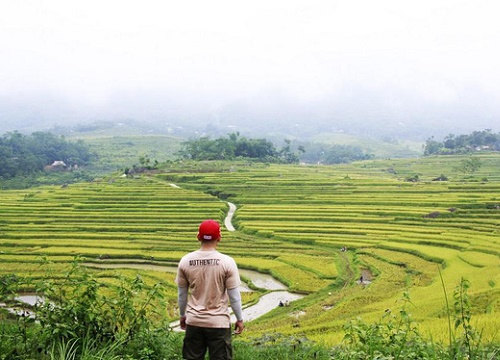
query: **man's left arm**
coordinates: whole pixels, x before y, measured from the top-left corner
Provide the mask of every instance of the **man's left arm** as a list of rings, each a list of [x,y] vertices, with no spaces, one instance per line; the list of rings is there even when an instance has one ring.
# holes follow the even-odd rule
[[[186,315],[185,315],[187,303],[188,293],[188,287],[184,287],[178,286],[178,301],[180,320],[180,325],[181,329],[185,330],[186,328]]]

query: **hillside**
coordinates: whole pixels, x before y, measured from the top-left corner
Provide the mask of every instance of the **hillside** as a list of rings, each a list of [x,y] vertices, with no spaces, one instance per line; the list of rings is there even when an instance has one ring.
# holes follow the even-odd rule
[[[392,157],[399,158],[420,156],[423,152],[423,142],[401,139],[385,139],[381,137],[372,137],[364,135],[339,132],[322,132],[306,137],[302,137],[297,134],[290,134],[286,132],[254,133],[240,129],[209,127],[203,129],[191,128],[164,128],[146,123],[142,124],[130,121],[122,122],[107,122],[85,126],[74,127],[70,130],[65,128],[59,129],[55,127],[54,131],[73,139],[81,139],[94,146],[97,152],[107,158],[110,152],[124,154],[135,152],[142,155],[148,155],[161,161],[173,158],[164,156],[174,154],[180,149],[180,142],[203,136],[215,138],[234,132],[241,131],[242,136],[270,139],[277,147],[281,147],[285,138],[305,144],[306,148],[308,144],[347,145],[359,147],[368,153],[373,155],[377,158],[385,158]],[[124,159],[114,159],[122,163]]]
[[[413,304],[408,310],[426,331],[441,341],[447,332],[444,292],[439,277],[441,272],[449,297],[462,276],[470,280],[474,318],[488,340],[493,338],[500,323],[494,315],[499,309],[499,282],[500,158],[497,154],[483,154],[481,169],[475,175],[465,175],[455,169],[464,158],[458,156],[369,161],[340,166],[301,166],[219,162],[171,164],[157,172],[124,179],[121,174],[98,181],[61,187],[47,187],[18,191],[2,191],[0,252],[1,274],[38,274],[41,256],[53,261],[53,270],[63,269],[77,253],[90,264],[114,264],[118,269],[93,269],[106,284],[118,273],[132,277],[139,273],[150,282],[162,281],[169,305],[164,315],[174,320],[176,292],[172,273],[153,266],[174,266],[183,254],[198,247],[194,237],[197,224],[204,218],[223,220],[228,208],[226,200],[236,204],[235,232],[224,231],[220,250],[235,257],[241,269],[255,270],[270,274],[304,297],[285,308],[280,307],[248,324],[247,337],[252,337],[269,332],[269,324],[273,324],[273,331],[293,335],[305,334],[312,339],[329,344],[339,343],[343,335],[342,327],[351,319],[359,316],[369,321],[379,319],[387,310],[398,311],[404,293],[408,292]],[[245,305],[251,305],[264,292],[244,293]],[[142,270],[127,268],[127,264],[143,264]],[[443,173],[449,181],[431,181]],[[410,182],[405,179],[418,174],[420,181]]]
[[[73,135],[73,138],[81,139],[93,149],[98,155],[98,161],[94,166],[102,172],[111,172],[138,164],[141,157],[149,158],[152,161],[165,162],[176,158],[176,154],[180,149],[181,143],[184,139],[171,136],[155,135],[89,135],[85,136],[79,135]]]
[[[377,158],[408,158],[420,156],[423,152],[423,142],[414,141],[376,138],[342,133],[322,133],[315,136],[311,139],[312,142],[329,144],[357,146],[361,148],[366,152],[373,155]]]

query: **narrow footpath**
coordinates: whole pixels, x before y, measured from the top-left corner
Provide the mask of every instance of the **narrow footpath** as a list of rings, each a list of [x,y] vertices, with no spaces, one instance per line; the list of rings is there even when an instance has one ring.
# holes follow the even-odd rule
[[[236,210],[236,205],[230,202],[227,202],[228,206],[229,204],[229,209],[226,217],[224,221],[224,224],[225,226],[228,231],[235,231],[235,229],[232,223],[232,219],[234,214]]]

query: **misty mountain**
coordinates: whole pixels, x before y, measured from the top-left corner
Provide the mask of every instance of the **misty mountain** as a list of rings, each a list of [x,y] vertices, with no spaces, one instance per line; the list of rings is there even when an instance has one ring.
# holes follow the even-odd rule
[[[60,95],[50,94],[23,96],[19,95],[0,98],[0,133],[17,130],[26,133],[57,128],[71,130],[86,125],[106,122],[117,123],[135,123],[139,133],[176,134],[186,137],[205,135],[217,136],[237,131],[252,137],[270,137],[275,136],[306,140],[319,134],[339,132],[379,138],[408,139],[422,141],[432,136],[441,138],[451,133],[456,134],[467,133],[478,130],[491,129],[495,132],[500,130],[500,118],[494,118],[489,106],[475,107],[473,98],[463,102],[459,109],[452,104],[412,103],[410,94],[390,95],[358,90],[350,91],[331,99],[327,98],[315,101],[301,101],[278,90],[239,99],[204,98],[195,95],[191,98],[168,93],[148,91],[116,95],[101,104],[71,101]]]

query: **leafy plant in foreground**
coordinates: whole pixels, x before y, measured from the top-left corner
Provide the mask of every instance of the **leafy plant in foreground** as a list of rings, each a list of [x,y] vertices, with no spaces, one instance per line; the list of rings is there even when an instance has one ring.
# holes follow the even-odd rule
[[[425,338],[420,332],[417,325],[406,310],[406,305],[411,302],[408,293],[403,294],[403,305],[396,315],[388,309],[379,321],[371,324],[366,323],[360,318],[351,321],[344,326],[345,334],[343,344],[334,348],[334,359],[489,359],[496,359],[500,350],[499,346],[492,343],[488,344],[484,343],[480,333],[471,324],[471,303],[467,291],[471,284],[466,280],[462,279],[455,289],[453,313],[455,322],[455,330],[462,327],[462,337],[455,338],[450,325],[450,348],[446,348],[441,344]],[[448,300],[445,292],[447,304]]]
[[[121,277],[115,286],[103,287],[81,264],[77,257],[71,267],[59,281],[49,280],[30,281],[26,279],[4,282],[3,294],[10,293],[20,285],[35,285],[38,290],[44,290],[45,302],[34,309],[37,323],[29,317],[19,317],[15,320],[0,321],[0,359],[68,359],[136,360],[181,359],[182,334],[170,332],[163,315],[153,310],[152,305],[161,303],[161,295],[158,286],[146,286],[139,277],[129,282]],[[243,360],[274,359],[437,359],[496,359],[500,350],[497,344],[485,344],[480,334],[472,325],[472,306],[468,294],[469,282],[463,279],[454,291],[453,312],[448,305],[450,320],[453,314],[456,330],[460,328],[462,336],[456,339],[450,325],[450,348],[422,337],[417,325],[406,308],[411,303],[408,293],[404,293],[400,311],[386,310],[380,320],[374,323],[366,323],[360,318],[352,320],[344,326],[345,336],[342,344],[333,348],[329,348],[308,340],[305,336],[290,336],[274,333],[248,341],[235,340],[235,359]],[[154,321],[156,317],[163,320]],[[48,279],[58,279],[53,276]]]
[[[462,277],[460,283],[456,286],[453,297],[454,299],[455,329],[462,328],[462,337],[457,341],[455,350],[458,352],[464,352],[469,359],[475,358],[477,353],[479,352],[479,345],[481,342],[481,334],[471,325],[471,302],[468,294],[468,290],[470,287],[470,282]]]
[[[271,359],[290,360],[294,359],[298,360],[311,359],[323,360],[332,359],[330,349],[324,347],[311,341],[306,336],[288,336],[278,333],[270,333],[261,337],[253,339],[251,342],[235,341],[234,347],[235,351],[235,359],[244,360],[266,360]]]
[[[344,338],[344,345],[337,348],[336,358],[343,359],[415,359],[419,359],[426,358],[425,354],[429,352],[426,342],[421,335],[416,324],[413,320],[410,314],[406,309],[407,304],[411,304],[409,294],[405,292],[402,299],[403,305],[400,310],[396,313],[389,309],[386,310],[380,321],[369,324],[365,323],[361,318],[354,319],[344,326],[345,335]]]
[[[49,354],[51,360],[91,360],[95,359],[106,360],[119,360],[123,358],[118,355],[117,356],[119,348],[124,344],[117,342],[106,344],[99,344],[95,341],[91,339],[86,338],[79,340],[75,339],[65,342],[58,342],[53,344]]]
[[[130,351],[139,351],[137,339],[140,338],[142,344],[153,343],[150,337],[158,338],[160,332],[162,337],[168,338],[169,329],[167,320],[162,311],[166,309],[160,284],[148,287],[138,275],[132,281],[118,276],[118,285],[104,287],[81,263],[81,259],[75,258],[71,267],[61,280],[51,275],[35,284],[38,293],[43,294],[45,301],[35,307],[36,320],[40,323],[40,334],[45,348],[52,348],[52,354],[67,353],[81,355],[84,350],[105,348],[117,343],[122,345],[119,349],[122,355]],[[92,338],[92,342],[84,340]]]

